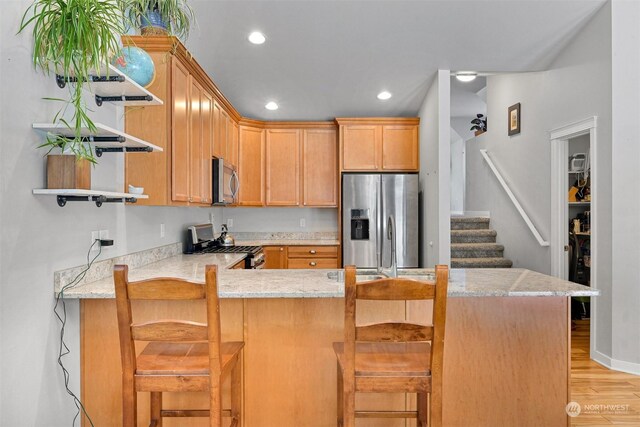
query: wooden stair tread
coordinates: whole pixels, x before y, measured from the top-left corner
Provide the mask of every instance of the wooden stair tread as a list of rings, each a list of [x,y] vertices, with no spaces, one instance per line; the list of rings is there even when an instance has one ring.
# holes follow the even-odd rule
[[[150,342],[137,358],[136,375],[209,375],[209,360],[208,343],[183,343],[161,342]],[[244,346],[244,342],[222,342],[220,348],[222,363],[222,372],[229,364],[238,354]]]
[[[355,366],[356,376],[396,376],[430,376],[430,358],[431,348],[430,344],[425,342],[405,343],[375,343],[357,342],[356,347]],[[334,350],[337,356],[338,362],[342,369],[344,360],[344,343],[338,342],[333,344]]]

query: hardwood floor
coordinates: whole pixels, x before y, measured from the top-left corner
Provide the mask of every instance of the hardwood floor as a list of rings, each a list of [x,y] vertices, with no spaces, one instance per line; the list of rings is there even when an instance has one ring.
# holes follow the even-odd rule
[[[577,328],[572,333],[572,371],[571,380],[572,400],[580,404],[581,410],[579,415],[571,419],[571,426],[610,426],[615,425],[640,426],[640,376],[610,370],[589,359],[589,320],[576,320]]]

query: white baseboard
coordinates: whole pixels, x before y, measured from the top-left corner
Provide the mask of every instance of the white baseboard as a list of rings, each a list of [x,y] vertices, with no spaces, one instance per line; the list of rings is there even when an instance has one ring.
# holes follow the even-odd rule
[[[591,352],[591,358],[598,363],[610,369],[618,371],[636,375],[640,375],[640,363],[636,363],[619,360],[611,358],[595,350]]]
[[[464,214],[464,212],[462,211],[451,211],[450,214],[452,216],[463,216]]]

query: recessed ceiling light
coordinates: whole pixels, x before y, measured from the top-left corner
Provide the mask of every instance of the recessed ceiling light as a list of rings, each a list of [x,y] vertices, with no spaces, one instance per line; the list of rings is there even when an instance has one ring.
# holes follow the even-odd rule
[[[457,74],[456,72],[456,77],[459,81],[464,82],[470,82],[476,79],[477,75],[477,73],[473,72],[458,72]]]
[[[276,110],[278,109],[278,105],[275,102],[271,101],[272,102],[268,102],[265,106],[266,109],[271,110]]]
[[[392,96],[392,94],[391,93],[387,91],[383,91],[378,94],[377,97],[380,100],[387,100],[391,98]]]
[[[266,37],[260,32],[255,31],[257,32],[252,32],[248,37],[248,39],[251,43],[259,45],[264,43],[266,41]]]

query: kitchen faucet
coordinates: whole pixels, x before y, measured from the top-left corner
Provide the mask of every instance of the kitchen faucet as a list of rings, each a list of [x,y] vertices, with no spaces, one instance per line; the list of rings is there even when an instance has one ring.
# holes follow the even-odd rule
[[[398,277],[397,270],[397,262],[396,249],[397,242],[395,226],[395,221],[394,216],[390,215],[387,220],[387,239],[391,241],[391,264],[388,269],[383,267],[383,257],[379,255],[379,264],[377,270],[378,273],[387,277]],[[381,251],[381,255],[385,252]]]

